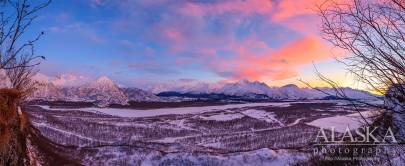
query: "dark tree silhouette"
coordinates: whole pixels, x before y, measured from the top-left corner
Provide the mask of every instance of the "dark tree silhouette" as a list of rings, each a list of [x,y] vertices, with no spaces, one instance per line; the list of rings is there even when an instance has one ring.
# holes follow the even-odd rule
[[[351,53],[346,58],[338,60],[346,66],[348,71],[352,74],[371,91],[381,94],[387,95],[386,99],[393,105],[401,107],[396,109],[384,107],[395,113],[404,114],[404,101],[400,98],[405,96],[405,86],[403,86],[405,82],[405,0],[382,0],[378,1],[356,0],[350,0],[345,3],[329,0],[322,4],[318,7],[322,22],[321,30],[324,38],[329,41],[334,45]],[[350,99],[350,96],[346,96],[343,91],[339,91],[339,84],[317,72],[319,78],[337,90],[337,95],[343,98]]]
[[[42,56],[36,55],[34,45],[44,34],[44,32],[40,32],[34,36],[32,40],[24,40],[24,35],[30,27],[37,17],[37,12],[50,4],[51,0],[37,0],[33,1],[25,0],[0,0],[0,70],[6,70],[6,74],[10,79],[12,87],[18,89],[22,94],[23,98],[33,91],[34,83],[31,78],[36,72],[35,67],[39,64],[41,60],[46,59]]]
[[[376,105],[352,99],[344,93],[340,85],[333,80],[324,76],[316,69],[316,73],[320,79],[336,90],[334,95],[342,99],[351,101],[355,107],[358,104],[366,104],[382,110],[380,116],[380,122],[367,125],[383,125],[395,128],[398,141],[404,141],[405,132],[405,103],[404,99],[405,93],[405,0],[349,0],[343,1],[331,0],[327,0],[317,6],[322,22],[321,27],[321,31],[324,38],[335,46],[348,52],[347,57],[337,60],[345,65],[348,72],[354,76],[358,82],[366,86],[368,90],[385,96],[385,105]],[[387,163],[391,164],[389,155],[387,155]]]
[[[323,5],[319,6],[320,15],[322,19],[322,23],[321,30],[324,38],[336,46],[348,51],[352,54],[342,61],[347,66],[349,71],[356,76],[357,80],[367,85],[370,90],[384,95],[390,86],[405,83],[405,0],[385,0],[377,1],[355,0],[351,0],[346,3],[339,3],[332,1],[328,1]],[[395,87],[400,94],[405,96],[405,90],[400,87]]]
[[[25,98],[33,88],[34,82],[31,81],[31,77],[35,74],[36,70],[35,68],[44,57],[35,54],[34,45],[44,33],[40,32],[31,40],[23,40],[29,37],[24,36],[36,18],[38,11],[49,5],[50,0],[0,0],[0,70],[5,70],[12,84],[12,89],[0,89],[0,165],[36,165],[28,155],[29,151],[27,147],[27,138],[30,124],[26,116],[21,110],[19,106],[21,100]]]

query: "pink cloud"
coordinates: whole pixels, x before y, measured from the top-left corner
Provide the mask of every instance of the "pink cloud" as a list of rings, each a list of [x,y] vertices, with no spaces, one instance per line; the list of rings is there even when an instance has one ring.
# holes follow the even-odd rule
[[[166,6],[165,11],[158,22],[154,23],[147,32],[148,38],[162,45],[169,50],[164,56],[173,56],[172,63],[176,65],[185,65],[198,63],[207,68],[226,78],[233,79],[238,79],[247,78],[253,80],[258,80],[268,78],[275,80],[280,80],[298,76],[299,72],[299,67],[312,63],[314,61],[321,61],[331,59],[331,47],[322,41],[318,35],[317,25],[319,22],[314,9],[316,4],[323,0],[284,0],[275,2],[268,0],[237,0],[225,1],[226,0],[213,3],[197,3],[194,1],[188,1],[185,3],[171,4]],[[253,30],[245,33],[251,33],[249,37],[241,39],[236,39],[235,34],[235,27],[241,26],[244,22],[243,19],[248,20],[255,15],[259,15],[267,19],[263,21],[265,25],[277,24],[299,33],[299,35],[294,36],[295,40],[284,43],[280,48],[274,48],[270,46]],[[222,14],[227,14],[225,20],[221,20],[220,28],[226,29],[217,34],[210,32],[208,27],[209,19]],[[114,22],[114,27],[130,30],[138,25],[133,25],[126,18],[120,21]],[[139,69],[144,68],[153,72],[153,67],[159,68],[155,64],[143,63],[130,64],[129,67]],[[161,2],[166,4],[167,0],[163,0],[158,3],[154,1],[145,1],[144,5],[157,5]],[[235,53],[227,57],[221,57],[220,51],[229,51]],[[290,34],[278,34],[282,38],[289,37]],[[128,4],[124,9],[129,9]],[[136,10],[125,10],[128,12]]]
[[[173,28],[166,28],[162,30],[163,35],[168,39],[171,41],[177,42],[180,43],[178,42],[183,42],[185,37],[184,38],[183,32],[180,31],[180,30]]]
[[[325,7],[333,3],[340,3],[345,2],[343,3],[347,4],[351,2],[347,0],[283,0],[276,3],[274,11],[271,15],[270,20],[274,22],[301,33],[305,35],[313,35],[319,32],[318,28],[321,23],[320,17],[317,15],[319,6]]]
[[[298,68],[313,62],[327,60],[332,58],[332,50],[331,46],[323,42],[319,37],[313,36],[307,36],[309,37],[304,37],[289,43],[277,50],[271,48],[264,45],[260,47],[264,51],[258,52],[252,50],[254,43],[260,43],[260,41],[249,41],[244,43],[240,43],[240,47],[236,48],[237,52],[237,56],[232,59],[216,59],[210,62],[210,67],[216,72],[225,77],[233,79],[243,79],[245,78],[253,80],[269,79],[276,80],[280,80],[298,76]]]

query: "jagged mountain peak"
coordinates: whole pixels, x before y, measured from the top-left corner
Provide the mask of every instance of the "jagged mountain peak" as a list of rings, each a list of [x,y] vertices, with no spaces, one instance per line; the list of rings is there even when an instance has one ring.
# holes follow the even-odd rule
[[[153,93],[146,91],[143,90],[138,88],[133,88],[135,87],[130,88],[126,87],[128,88],[121,88],[121,89],[128,98],[128,100],[133,101],[160,101],[160,98],[153,94]]]
[[[77,86],[62,86],[54,84],[49,79],[49,77],[38,75],[39,80],[48,80],[48,82],[41,85],[32,98],[48,100],[65,100],[92,101],[101,106],[107,106],[110,104],[127,104],[128,101],[156,101],[167,100],[154,95],[153,93],[136,88],[126,88],[118,86],[115,82],[106,76],[102,76],[88,83]],[[270,87],[265,83],[257,81],[250,81],[246,79],[239,80],[241,81],[230,83],[206,83],[193,80],[182,84],[173,83],[173,87],[169,88],[173,92],[177,92],[181,94],[209,94],[214,94],[214,96],[218,97],[217,93],[234,97],[238,96],[249,99],[260,99],[258,100],[267,99],[294,100],[309,99],[322,99],[328,96],[313,89],[301,88],[294,84],[290,84],[280,87]],[[363,91],[347,88],[342,88],[350,98],[366,99],[370,98],[368,94]],[[325,90],[333,95],[333,89],[327,88]],[[168,89],[167,87],[163,87],[163,89]]]
[[[227,84],[235,84],[244,85],[259,84],[265,84],[265,83],[257,81],[251,81],[247,79],[242,79],[236,82],[230,83]]]
[[[234,83],[230,83],[226,84],[221,88],[217,91],[220,93],[235,95],[240,95],[253,93],[258,94],[266,94],[269,88],[266,84],[257,81],[253,82],[252,82],[246,79],[243,79],[238,82]]]
[[[92,102],[100,106],[107,106],[111,104],[121,104],[123,105],[128,103],[128,101],[160,101],[160,98],[149,92],[136,88],[120,88],[113,80],[106,76],[102,76],[96,79],[83,84],[73,84],[73,86],[63,86],[63,83],[59,84],[53,84],[54,80],[47,76],[43,74],[39,74],[37,77],[41,82],[42,84],[38,85],[37,89],[30,99],[33,100],[39,99],[40,100],[53,100],[76,101],[85,101]],[[67,78],[68,79],[56,79],[61,81],[59,82],[74,80],[81,80],[86,79],[81,77],[75,77],[71,79]]]
[[[270,87],[266,84],[262,82],[256,81],[250,81],[246,79],[243,79],[236,82],[226,83],[216,89],[208,90],[204,89],[199,91],[186,91],[189,89],[175,90],[172,92],[177,92],[185,94],[208,94],[212,93],[217,94],[222,94],[226,95],[247,97],[250,99],[255,98],[262,99],[266,97],[273,99],[288,100],[294,100],[317,99],[322,99],[329,96],[328,95],[321,93],[314,89],[308,88],[301,88],[294,84],[288,84],[284,86],[280,87]],[[369,95],[363,91],[354,89],[342,88],[344,90],[349,94],[348,97],[356,99],[368,99],[372,97],[372,95]],[[325,89],[333,96],[333,90],[329,88]]]
[[[98,78],[92,83],[103,84],[115,85],[114,81],[112,81],[109,77],[105,76],[102,76]]]
[[[261,85],[267,85],[265,83],[258,81],[251,81],[247,79],[243,79],[239,80],[240,81],[233,83],[235,84],[248,85],[252,84]]]

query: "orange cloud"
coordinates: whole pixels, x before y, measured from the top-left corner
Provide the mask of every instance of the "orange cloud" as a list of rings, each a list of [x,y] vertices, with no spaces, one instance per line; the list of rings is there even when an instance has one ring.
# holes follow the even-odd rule
[[[262,80],[266,79],[276,80],[280,80],[298,76],[298,71],[299,67],[309,64],[313,62],[322,61],[333,58],[332,47],[324,42],[318,37],[314,36],[307,36],[287,44],[284,46],[277,50],[267,47],[259,46],[264,50],[260,52],[257,52],[251,49],[252,48],[251,41],[247,43],[243,43],[237,48],[235,48],[238,54],[236,58],[232,59],[223,59],[219,60],[217,59],[211,64],[217,72],[229,78],[236,79],[241,79],[245,78],[253,80]],[[261,42],[252,42],[256,44]]]
[[[294,41],[286,45],[276,53],[272,56],[273,61],[282,62],[285,64],[294,65],[308,64],[312,62],[313,61],[317,61],[329,59],[331,58],[330,51],[331,53],[331,48],[328,44],[323,43],[319,37],[312,36],[308,36],[296,41]]]
[[[233,1],[221,1],[214,3],[199,3],[192,1],[187,2],[181,5],[179,10],[181,17],[177,18],[167,18],[156,26],[153,34],[160,41],[169,43],[169,53],[175,55],[180,52],[182,56],[174,59],[175,65],[186,65],[196,63],[213,70],[218,74],[226,78],[235,79],[240,79],[245,78],[253,80],[281,80],[298,76],[299,74],[299,67],[318,61],[328,60],[332,58],[332,50],[330,45],[323,42],[319,36],[317,25],[320,19],[316,17],[315,5],[324,0],[284,0],[275,2],[268,0],[235,0]],[[253,29],[250,35],[255,37],[239,39],[233,36],[235,32],[215,35],[206,32],[205,26],[209,17],[203,17],[208,15],[212,16],[224,14],[225,13],[238,18],[229,23],[225,21],[225,23],[230,29],[243,23],[240,18],[248,18],[257,14],[263,16],[269,20],[263,21],[267,24],[278,24],[290,29],[298,32],[299,35],[293,34],[300,39],[284,44],[281,48],[272,48],[258,36],[254,36],[259,34]],[[222,56],[221,52],[223,52],[228,55]],[[230,56],[228,52],[235,52]],[[284,34],[287,36],[291,34]]]

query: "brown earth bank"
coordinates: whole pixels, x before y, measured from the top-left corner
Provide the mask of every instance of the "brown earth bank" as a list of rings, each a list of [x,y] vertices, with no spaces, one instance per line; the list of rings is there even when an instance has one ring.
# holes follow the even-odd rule
[[[78,165],[74,161],[69,159],[68,155],[62,156],[70,149],[64,146],[62,151],[61,145],[54,144],[46,138],[42,136],[38,129],[32,126],[28,117],[24,112],[19,111],[18,104],[20,100],[20,93],[14,89],[0,89],[0,165],[7,166],[38,165],[36,164],[47,165]]]
[[[44,137],[39,130],[32,126],[30,126],[29,131],[29,136],[28,136],[30,148],[29,147],[29,152],[32,154],[31,159],[31,165],[35,163],[39,163],[42,165],[56,166],[69,165],[82,165],[78,163],[76,159],[70,157],[69,153],[71,153],[77,149],[74,147],[65,146],[57,144]]]
[[[13,89],[0,89],[0,165],[26,165],[29,161],[27,160],[26,149],[26,139],[27,130],[26,126],[27,121],[24,120],[24,116],[19,115],[17,109],[17,105],[20,98],[20,94],[17,90]]]

